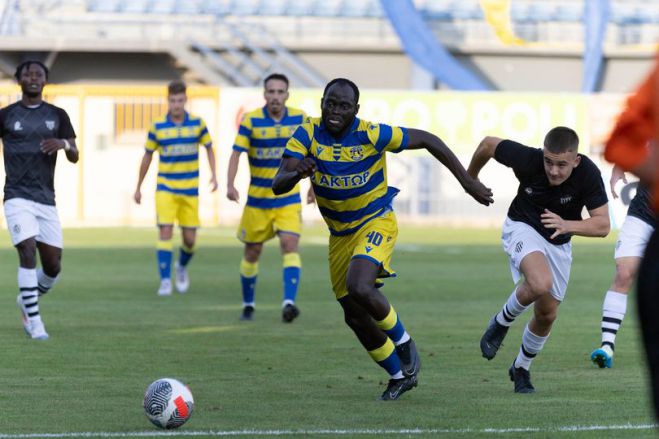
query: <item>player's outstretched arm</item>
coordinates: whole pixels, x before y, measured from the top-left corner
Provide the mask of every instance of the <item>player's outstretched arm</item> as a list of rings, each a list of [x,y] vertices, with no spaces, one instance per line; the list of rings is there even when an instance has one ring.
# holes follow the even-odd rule
[[[303,178],[309,177],[316,171],[316,165],[313,159],[309,157],[307,157],[302,160],[292,157],[284,157],[281,163],[272,185],[273,192],[277,195],[283,194],[292,190],[299,181]]]
[[[486,136],[479,144],[472,157],[467,171],[471,177],[477,179],[481,170],[490,159],[494,157],[495,152],[498,145],[503,139],[491,136]]]
[[[149,151],[145,151],[140,165],[136,190],[134,194],[134,200],[137,204],[141,204],[141,186],[143,182],[148,170],[153,157],[153,153]]]
[[[408,129],[408,149],[426,149],[439,161],[450,170],[465,190],[468,193],[479,203],[487,206],[493,202],[492,191],[476,179],[469,175],[455,155],[441,139],[433,134],[423,130],[413,129]]]

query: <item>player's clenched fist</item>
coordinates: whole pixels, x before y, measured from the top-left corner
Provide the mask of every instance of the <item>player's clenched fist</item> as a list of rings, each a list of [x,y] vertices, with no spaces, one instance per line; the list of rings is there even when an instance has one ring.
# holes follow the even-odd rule
[[[314,159],[307,157],[300,161],[296,167],[296,171],[301,178],[310,177],[314,173],[316,169],[316,165]]]

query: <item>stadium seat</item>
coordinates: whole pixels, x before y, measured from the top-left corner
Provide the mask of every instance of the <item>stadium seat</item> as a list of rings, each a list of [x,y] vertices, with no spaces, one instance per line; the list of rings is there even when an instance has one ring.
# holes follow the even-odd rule
[[[259,14],[265,16],[276,16],[285,15],[286,10],[288,3],[286,0],[263,0],[259,8]]]

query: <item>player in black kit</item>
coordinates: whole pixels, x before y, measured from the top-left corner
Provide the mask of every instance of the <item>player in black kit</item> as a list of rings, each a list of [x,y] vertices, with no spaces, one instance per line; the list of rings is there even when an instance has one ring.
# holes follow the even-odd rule
[[[625,221],[620,229],[615,249],[614,257],[616,265],[616,273],[612,284],[606,294],[604,299],[601,326],[602,339],[601,346],[593,351],[590,358],[599,368],[612,368],[616,336],[624,318],[627,308],[627,297],[634,281],[647,244],[656,226],[656,219],[651,206],[649,188],[643,185],[638,185],[636,194],[630,203]],[[614,166],[610,182],[611,191],[615,199],[618,195],[615,190],[615,184],[620,180],[626,181],[624,172],[619,166]]]
[[[517,194],[510,206],[502,235],[503,247],[509,257],[511,271],[516,287],[500,311],[492,317],[480,343],[482,355],[490,361],[495,356],[510,326],[517,317],[534,303],[534,314],[525,328],[519,353],[508,371],[516,393],[534,393],[529,374],[530,364],[545,344],[566,292],[571,268],[571,235],[603,237],[609,233],[610,227],[606,194],[599,170],[591,160],[577,152],[579,139],[571,128],[555,127],[546,134],[543,149],[532,148],[515,142],[494,137],[484,137],[473,156],[467,172],[476,179],[481,169],[491,158],[512,169],[520,183]],[[585,205],[590,217],[582,220],[581,212]]]
[[[0,110],[0,134],[2,138],[6,179],[4,189],[4,211],[10,235],[19,257],[18,279],[19,293],[17,301],[22,313],[24,330],[33,339],[45,340],[49,338],[39,313],[39,296],[46,293],[54,284],[59,274],[63,243],[61,226],[55,204],[54,175],[58,151],[63,149],[67,159],[74,164],[78,161],[79,155],[75,142],[76,135],[66,111],[42,100],[42,93],[48,78],[48,68],[39,61],[25,61],[17,67],[15,77],[22,90],[21,100]],[[41,269],[37,270],[37,250],[41,263]]]

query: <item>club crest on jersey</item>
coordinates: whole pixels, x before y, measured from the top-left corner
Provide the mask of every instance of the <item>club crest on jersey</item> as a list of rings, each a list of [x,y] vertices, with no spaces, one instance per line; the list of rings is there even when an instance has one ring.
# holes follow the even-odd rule
[[[23,129],[23,128],[20,121],[16,121],[14,124],[13,129],[15,131],[22,131]]]
[[[45,122],[46,127],[50,130],[53,130],[55,126],[55,121],[47,120]]]
[[[363,150],[361,145],[357,145],[359,146],[354,146],[350,148],[349,152],[350,156],[353,161],[358,161],[362,159],[364,154],[363,155]]]
[[[324,149],[323,145],[317,145],[316,150],[316,157],[320,157]]]

